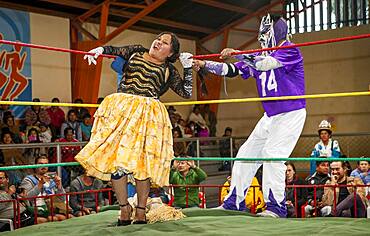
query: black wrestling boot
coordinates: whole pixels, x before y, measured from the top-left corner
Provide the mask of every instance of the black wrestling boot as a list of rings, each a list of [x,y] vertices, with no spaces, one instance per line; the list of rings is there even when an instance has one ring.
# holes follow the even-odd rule
[[[146,217],[145,215],[145,220],[137,220],[133,221],[133,224],[147,224]],[[144,210],[144,214],[146,212],[146,208],[145,207],[141,207],[137,206],[136,208],[136,212],[138,210]]]

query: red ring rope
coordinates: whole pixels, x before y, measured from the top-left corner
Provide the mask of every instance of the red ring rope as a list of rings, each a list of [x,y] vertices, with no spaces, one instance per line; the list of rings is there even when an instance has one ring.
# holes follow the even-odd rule
[[[297,47],[301,47],[315,45],[333,43],[337,42],[354,40],[358,39],[369,38],[370,34],[361,34],[363,35],[351,36],[347,37],[330,39],[326,40],[322,40],[310,42],[296,44],[284,46],[267,48],[261,49],[254,49],[236,52],[231,54],[234,55],[245,54],[249,54],[258,52],[275,50],[280,49]],[[206,55],[196,55],[192,57],[195,59],[204,59],[218,57],[222,55],[220,54],[210,54]]]
[[[301,47],[315,45],[333,43],[337,42],[354,40],[358,39],[369,38],[370,34],[363,34],[361,35],[353,36],[323,40],[309,42],[290,45],[285,46],[275,47],[260,49],[254,49],[236,52],[232,55],[245,54],[249,54],[258,52],[275,50],[280,49],[297,47]],[[82,51],[62,48],[32,44],[11,41],[5,40],[0,40],[0,43],[14,45],[23,46],[33,48],[44,49],[54,51],[65,52],[88,55],[95,55],[94,53],[90,53]],[[194,55],[193,58],[196,59],[204,59],[218,57],[222,54],[209,54],[207,55]],[[115,58],[116,56],[104,54],[100,55],[100,56],[108,58]]]
[[[50,50],[51,51],[66,52],[78,54],[91,55],[96,55],[93,53],[89,53],[84,51],[68,49],[55,47],[39,45],[26,43],[10,41],[6,40],[0,40],[0,43],[12,45],[22,46],[27,47],[33,48]],[[103,54],[99,56],[110,58],[116,58],[116,56],[112,55]]]

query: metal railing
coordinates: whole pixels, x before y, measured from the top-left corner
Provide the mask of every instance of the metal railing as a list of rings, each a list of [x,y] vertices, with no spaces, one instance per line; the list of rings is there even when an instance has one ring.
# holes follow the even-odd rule
[[[204,157],[209,156],[216,157],[220,156],[220,152],[219,141],[224,140],[229,140],[230,144],[230,157],[234,157],[236,152],[235,151],[244,143],[248,136],[237,136],[233,137],[205,137],[183,138],[174,139],[174,142],[178,142],[195,143],[195,151],[193,157]],[[338,133],[333,136],[333,139],[338,140],[343,154],[349,157],[353,156],[357,157],[364,156],[370,157],[370,132],[365,132],[363,133]],[[62,163],[62,152],[61,154],[62,147],[71,146],[83,146],[87,144],[87,142],[56,142],[52,143],[40,143],[18,144],[0,144],[0,149],[18,149],[41,148],[56,148],[56,159],[57,163]],[[318,135],[314,134],[308,135],[301,135],[291,157],[309,157],[314,146],[319,140]],[[308,169],[307,163],[302,163],[296,168],[301,169]],[[61,167],[58,167],[57,171],[59,176],[61,173]],[[201,165],[199,159],[197,165]],[[233,150],[235,146],[236,150]]]
[[[54,198],[59,197],[64,197],[66,219],[68,219],[71,211],[69,204],[69,197],[72,195],[81,195],[81,206],[84,207],[84,201],[83,194],[95,194],[95,200],[96,214],[99,210],[98,194],[108,191],[108,205],[112,205],[112,188],[107,188],[105,189],[93,190],[55,194],[43,196],[25,197],[20,197],[16,199],[8,200],[0,200],[0,204],[12,202],[14,218],[13,220],[14,228],[21,228],[21,216],[20,207],[21,201],[29,201],[33,203],[34,211],[34,223],[37,224],[37,215],[38,217],[36,199],[50,199],[50,215],[54,215],[54,208],[53,206]],[[336,188],[346,187],[350,187],[354,189],[353,193],[354,197],[353,212],[353,217],[358,218],[357,208],[358,209],[356,198],[361,197],[357,191],[357,188],[364,187],[370,188],[370,185],[287,185],[285,189],[294,188],[294,204],[295,218],[301,217],[305,217],[304,212],[304,208],[307,204],[307,199],[305,205],[298,205],[298,199],[297,188],[303,188],[314,189],[314,196],[313,200],[314,204],[314,217],[318,216],[317,212],[318,202],[316,192],[318,188],[333,188],[334,197],[332,206],[334,214],[336,213],[338,204],[336,198]],[[189,188],[198,188],[203,194],[199,206],[201,208],[206,208],[207,198],[204,194],[206,188],[218,188],[218,205],[221,205],[223,201],[221,198],[221,190],[224,186],[228,188],[231,186],[219,185],[168,185],[168,192],[171,198],[169,204],[173,205],[175,201],[175,188],[185,188],[185,208],[189,207]],[[256,188],[262,188],[258,185],[252,185],[249,187],[253,188],[253,197],[252,204],[249,210],[253,214],[257,214],[256,209],[259,203],[256,202]],[[52,216],[50,221],[55,221]]]

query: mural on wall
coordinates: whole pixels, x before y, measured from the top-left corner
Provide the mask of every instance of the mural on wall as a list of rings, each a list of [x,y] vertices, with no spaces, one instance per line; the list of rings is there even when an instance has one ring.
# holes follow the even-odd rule
[[[32,97],[31,63],[30,48],[26,47],[9,45],[5,44],[0,44],[0,96],[1,100],[20,101],[31,101]],[[2,8],[0,8],[0,39],[12,41],[17,41],[26,43],[30,43],[30,20],[29,13]],[[12,106],[11,109],[16,118],[21,118],[26,107],[24,106]]]

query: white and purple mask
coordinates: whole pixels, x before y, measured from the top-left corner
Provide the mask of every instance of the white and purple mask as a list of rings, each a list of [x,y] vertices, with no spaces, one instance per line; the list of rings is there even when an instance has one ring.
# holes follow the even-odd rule
[[[288,31],[288,27],[286,21],[282,18],[276,18],[275,23],[273,18],[268,14],[262,18],[259,31],[258,40],[260,43],[262,48],[275,47],[281,40],[285,40],[287,39]],[[268,54],[272,52],[270,52],[266,52],[263,54]]]

